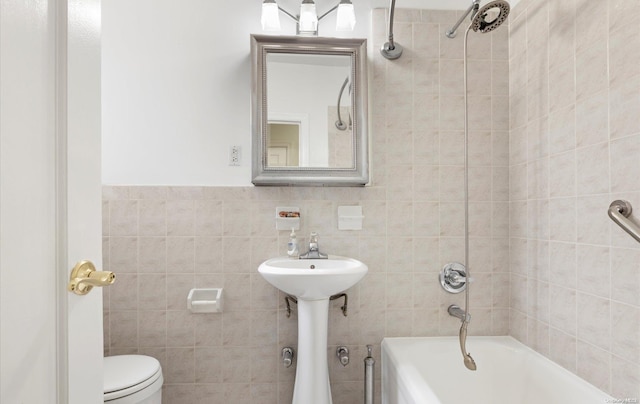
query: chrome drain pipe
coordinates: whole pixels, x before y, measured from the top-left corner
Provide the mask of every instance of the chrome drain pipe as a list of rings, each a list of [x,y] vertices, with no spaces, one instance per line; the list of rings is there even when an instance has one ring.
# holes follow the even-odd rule
[[[364,360],[365,367],[364,372],[364,380],[365,384],[364,389],[364,404],[374,404],[374,384],[375,362],[374,358],[372,356],[372,345],[367,345],[368,356]]]

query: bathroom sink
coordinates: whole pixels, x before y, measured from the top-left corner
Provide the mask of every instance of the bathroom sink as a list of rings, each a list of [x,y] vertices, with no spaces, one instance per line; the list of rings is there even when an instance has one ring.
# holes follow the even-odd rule
[[[267,260],[259,266],[258,271],[269,283],[284,292],[297,298],[298,330],[298,355],[292,404],[331,404],[331,399],[327,355],[328,315],[330,297],[348,289],[361,280],[368,271],[368,267],[360,261],[345,257],[329,255],[327,259],[294,259],[287,257],[280,257]]]
[[[367,265],[355,259],[331,255],[326,259],[294,259],[287,257],[280,257],[267,260],[259,266],[258,270],[263,277],[271,284],[286,293],[303,300],[311,300],[326,299],[353,286],[363,278],[368,270]]]

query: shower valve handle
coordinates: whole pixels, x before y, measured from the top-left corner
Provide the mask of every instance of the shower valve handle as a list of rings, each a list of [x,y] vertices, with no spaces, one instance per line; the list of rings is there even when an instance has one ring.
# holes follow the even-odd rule
[[[463,264],[456,262],[452,262],[443,267],[440,273],[440,282],[442,287],[449,293],[459,293],[465,290],[467,283],[471,282],[471,277],[468,277],[466,269]]]

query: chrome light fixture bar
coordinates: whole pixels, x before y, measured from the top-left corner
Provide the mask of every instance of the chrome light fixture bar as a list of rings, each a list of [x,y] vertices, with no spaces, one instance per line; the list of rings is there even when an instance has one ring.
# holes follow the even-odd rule
[[[297,23],[297,35],[317,36],[319,21],[332,12],[337,10],[336,23],[336,31],[353,31],[356,21],[354,8],[351,0],[341,0],[337,4],[322,15],[318,16],[314,0],[302,0],[300,8],[299,14],[295,15],[287,11],[278,5],[276,0],[263,0],[261,23],[264,31],[280,31],[279,10],[292,19]]]

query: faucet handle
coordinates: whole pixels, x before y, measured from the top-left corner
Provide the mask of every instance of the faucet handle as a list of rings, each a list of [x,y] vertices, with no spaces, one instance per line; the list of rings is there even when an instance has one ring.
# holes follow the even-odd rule
[[[316,232],[311,232],[309,242],[312,243],[317,243],[318,241],[318,233]]]

